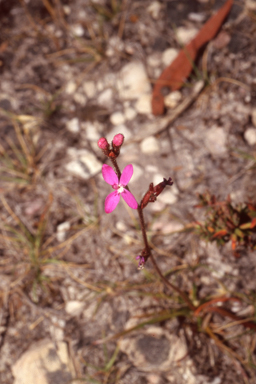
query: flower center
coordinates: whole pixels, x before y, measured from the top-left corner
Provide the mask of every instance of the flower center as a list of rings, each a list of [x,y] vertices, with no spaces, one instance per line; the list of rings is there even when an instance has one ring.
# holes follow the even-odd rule
[[[120,194],[123,193],[124,189],[125,188],[121,185],[118,185],[117,191],[119,195]]]

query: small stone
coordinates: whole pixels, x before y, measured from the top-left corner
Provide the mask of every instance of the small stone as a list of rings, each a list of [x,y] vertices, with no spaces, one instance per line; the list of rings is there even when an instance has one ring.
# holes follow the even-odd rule
[[[173,48],[167,48],[162,54],[162,61],[164,65],[165,66],[169,66],[174,60],[177,56],[178,54],[178,50]]]
[[[184,45],[185,45],[188,43],[197,35],[198,31],[196,28],[192,28],[179,27],[176,31],[176,38],[178,43]]]
[[[228,45],[231,39],[231,35],[226,32],[227,31],[222,30],[213,41],[213,46],[217,49],[221,49]]]
[[[123,113],[121,112],[114,112],[110,117],[110,122],[114,125],[120,125],[124,123],[125,121],[125,117]]]
[[[158,172],[158,168],[156,166],[149,164],[145,167],[146,172],[152,173],[156,173]]]
[[[163,234],[167,234],[179,232],[183,230],[184,228],[183,224],[180,223],[176,221],[171,221],[167,223],[163,226],[162,232]]]
[[[79,104],[83,106],[85,106],[87,101],[86,96],[81,93],[76,92],[74,95],[74,100]]]
[[[64,383],[71,381],[74,374],[70,368],[72,365],[69,360],[68,350],[66,342],[57,342],[55,343],[50,340],[46,339],[39,342],[33,343],[31,347],[25,352],[22,355],[12,368],[12,372],[15,379],[14,384],[35,384],[35,377],[37,384],[48,384],[51,377],[51,382],[59,382]]]
[[[135,105],[135,108],[138,113],[145,114],[151,114],[152,110],[151,105],[151,98],[152,98],[150,94],[143,94],[138,100]]]
[[[158,200],[157,200],[152,204],[150,204],[146,207],[148,208],[153,212],[159,212],[163,211],[164,207],[165,209],[165,204],[161,202]]]
[[[82,37],[84,35],[84,31],[83,27],[79,24],[74,24],[76,25],[71,26],[71,30],[74,35],[78,37]]]
[[[130,107],[126,107],[128,108],[125,108],[124,113],[125,119],[128,120],[132,120],[137,116],[137,112],[135,111],[136,110]]]
[[[112,73],[107,73],[104,77],[103,81],[106,88],[116,87],[115,86],[115,84],[117,80],[116,79],[116,74]]]
[[[103,127],[102,126],[98,121],[86,121],[82,123],[81,124],[81,128],[85,131],[86,135],[86,138],[90,141],[98,141],[101,135],[100,136],[100,131],[101,131]]]
[[[205,20],[206,16],[204,13],[197,13],[191,12],[190,14],[189,12],[188,18],[190,21],[202,23]]]
[[[57,232],[56,237],[59,242],[63,242],[64,241],[66,237],[67,231],[69,231],[70,227],[70,223],[68,222],[64,222],[60,224],[57,227]]]
[[[96,86],[94,82],[92,81],[88,81],[83,84],[83,88],[88,98],[93,98],[95,96],[96,92]]]
[[[66,123],[66,127],[68,130],[69,131],[73,133],[78,133],[80,129],[79,123],[79,119],[78,118],[74,118],[70,120]]]
[[[151,15],[154,20],[158,19],[160,12],[162,6],[160,2],[156,1],[153,1],[147,8],[147,12]]]
[[[109,88],[110,89],[107,89],[100,94],[98,98],[98,104],[102,105],[103,106],[110,105],[112,103],[113,99],[113,90]]]
[[[171,190],[165,190],[159,195],[157,199],[164,204],[169,205],[175,204],[178,200],[177,195]]]
[[[119,92],[120,99],[137,99],[142,95],[151,92],[151,85],[146,72],[144,65],[140,62],[131,62],[124,66],[120,72],[119,77],[117,83],[117,88]]]
[[[102,165],[99,161],[94,154],[85,149],[79,150],[75,148],[69,148],[67,152],[72,158],[73,156],[73,160],[69,162],[66,166],[66,170],[69,172],[86,180],[98,173],[101,169]]]
[[[104,87],[104,84],[102,80],[100,80],[98,81],[96,87],[97,85],[97,89],[99,92],[103,91]]]
[[[252,146],[256,144],[256,128],[249,128],[245,131],[244,136],[244,137],[247,142],[250,146]]]
[[[256,108],[253,108],[252,113],[251,117],[252,115],[252,122],[254,127],[256,128]]]
[[[130,130],[124,125],[117,125],[119,126],[115,126],[106,136],[106,139],[110,142],[112,141],[115,135],[120,133],[123,134],[123,135],[125,139],[126,140],[130,139],[132,135],[131,134]]]
[[[127,44],[127,42],[124,49],[127,54],[132,55],[134,54],[134,49],[131,44]]]
[[[140,147],[142,152],[146,154],[152,154],[158,152],[160,148],[159,145],[158,141],[154,136],[150,136],[146,138],[145,138],[141,143]]]
[[[147,57],[147,64],[152,67],[159,67],[161,65],[162,57],[161,53],[160,52],[156,52],[152,54]]]
[[[124,42],[117,36],[112,36],[108,41],[108,46],[106,50],[106,56],[111,57],[117,54],[117,52],[122,52],[124,48]]]
[[[66,84],[65,91],[66,93],[70,95],[74,93],[75,92],[77,87],[76,83],[72,80],[71,80]]]
[[[251,11],[256,11],[256,4],[255,0],[246,0],[246,8]]]
[[[116,223],[116,227],[118,231],[122,232],[126,232],[128,229],[127,227],[123,221],[119,221]]]
[[[81,177],[81,178],[86,180],[89,179],[90,176],[88,172],[84,170],[84,169],[81,163],[77,160],[74,160],[70,162],[65,166],[66,170],[76,176]]]
[[[75,316],[79,316],[82,312],[85,306],[86,305],[82,302],[76,300],[73,300],[66,302],[65,307],[65,311],[70,315]]]
[[[222,156],[226,154],[226,143],[227,137],[226,133],[223,128],[217,127],[212,127],[206,131],[205,144],[207,148],[212,155]]]
[[[181,92],[177,91],[174,91],[170,93],[164,98],[164,103],[167,109],[168,108],[172,109],[174,108],[178,105],[180,100],[182,99],[182,95]]]
[[[69,15],[71,12],[71,10],[69,6],[67,5],[63,5],[63,10],[66,15]]]

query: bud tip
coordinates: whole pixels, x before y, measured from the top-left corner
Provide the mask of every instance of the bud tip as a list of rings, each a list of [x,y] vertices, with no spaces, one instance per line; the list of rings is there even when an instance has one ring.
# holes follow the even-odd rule
[[[118,147],[122,145],[124,140],[124,138],[123,134],[119,134],[121,133],[117,134],[116,134],[113,139],[113,145]]]
[[[98,147],[103,150],[107,149],[109,145],[106,139],[106,138],[103,137],[99,139],[98,142]]]

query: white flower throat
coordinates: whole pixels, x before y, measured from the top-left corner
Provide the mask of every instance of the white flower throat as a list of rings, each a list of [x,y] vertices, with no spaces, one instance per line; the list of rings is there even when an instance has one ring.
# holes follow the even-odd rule
[[[124,192],[124,187],[122,185],[118,185],[117,191],[119,195],[120,194]]]

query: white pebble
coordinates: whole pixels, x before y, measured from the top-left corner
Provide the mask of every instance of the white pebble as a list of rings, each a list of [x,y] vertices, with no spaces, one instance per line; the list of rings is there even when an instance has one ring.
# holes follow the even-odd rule
[[[174,91],[168,94],[168,95],[164,97],[164,103],[167,108],[171,108],[172,109],[176,107],[179,103],[179,102],[182,98],[182,96],[181,92],[177,91]]]
[[[66,168],[67,171],[75,176],[81,177],[81,178],[86,180],[89,179],[90,176],[88,172],[85,171],[83,167],[78,160],[73,160],[67,164],[65,168]]]
[[[57,227],[57,232],[56,237],[59,242],[63,242],[65,240],[67,231],[70,229],[70,223],[68,222],[64,222],[60,224]]]
[[[122,232],[126,232],[128,229],[126,225],[123,221],[118,221],[116,224],[116,226],[117,230]]]
[[[122,40],[117,36],[112,36],[108,41],[108,46],[106,50],[106,56],[111,57],[117,54],[117,52],[122,52],[124,48],[124,44]]]
[[[161,65],[162,57],[161,53],[160,52],[156,52],[148,56],[147,60],[147,64],[152,67],[159,67]]]
[[[92,121],[94,122],[88,121],[81,123],[81,128],[86,132],[86,136],[89,141],[93,141],[97,142],[100,137],[100,133],[99,132],[102,128],[101,124],[97,121]]]
[[[102,166],[101,162],[99,162],[99,161],[94,154],[85,149],[78,150],[75,148],[68,148],[67,152],[68,154],[72,159],[73,160],[66,165],[66,170],[71,173],[84,179],[88,179],[96,174],[101,170]]]
[[[146,164],[145,170],[150,173],[156,173],[158,172],[158,168],[156,166],[149,164],[147,166]]]
[[[97,89],[99,92],[103,91],[104,87],[104,84],[102,80],[99,80],[97,83]]]
[[[69,314],[75,316],[76,316],[80,315],[84,308],[84,303],[76,300],[72,300],[67,302],[66,301],[65,307],[65,311]]]
[[[114,112],[110,117],[110,122],[114,125],[120,125],[124,123],[125,122],[125,118],[123,113],[121,112]]]
[[[246,0],[246,8],[251,11],[256,11],[256,4],[255,0]]]
[[[138,100],[135,105],[135,108],[138,113],[145,114],[151,114],[152,110],[151,105],[151,95],[149,94],[143,94]]]
[[[147,8],[147,12],[151,15],[153,19],[158,19],[161,8],[161,3],[157,1],[153,1]]]
[[[103,106],[110,105],[112,103],[113,97],[113,92],[111,88],[107,89],[100,94],[98,98],[98,104],[102,105]]]
[[[176,203],[178,199],[176,194],[171,190],[164,190],[158,197],[157,199],[161,202],[165,204],[171,205]],[[170,188],[172,188],[171,186]]]
[[[79,24],[74,24],[76,25],[71,26],[71,30],[74,35],[78,37],[80,37],[84,35],[84,31],[83,27]]]
[[[244,135],[245,139],[250,146],[252,146],[256,144],[256,129],[254,128],[249,128],[245,131]]]
[[[159,149],[159,144],[157,140],[154,136],[150,136],[146,138],[141,142],[141,143],[140,147],[142,152],[146,154],[152,154],[158,152],[160,148]]]
[[[88,98],[93,98],[95,96],[96,92],[96,87],[94,82],[92,81],[88,81],[83,84],[83,88]]]
[[[66,15],[69,15],[71,12],[71,10],[69,6],[67,5],[63,5],[63,10]]]
[[[66,126],[68,130],[69,131],[73,133],[78,133],[80,129],[79,122],[78,118],[74,118],[70,120],[66,123]]]
[[[185,45],[188,43],[197,35],[198,31],[196,28],[192,28],[179,27],[176,31],[176,38],[178,43],[184,45]]]
[[[75,92],[77,87],[75,82],[72,80],[70,81],[66,84],[65,91],[66,93],[70,95],[74,93]]]
[[[75,93],[74,96],[74,100],[79,104],[83,106],[85,106],[87,100],[85,96],[86,95],[84,95],[80,93]]]
[[[169,48],[165,50],[162,55],[162,61],[164,65],[164,66],[168,66],[174,61],[178,54],[178,50],[173,48]]]
[[[226,147],[227,135],[224,129],[219,127],[212,127],[206,131],[205,144],[209,151],[212,155],[223,156],[226,152]]]
[[[138,98],[142,95],[146,93],[151,93],[151,85],[147,75],[144,65],[140,62],[130,62],[122,68],[119,74],[117,84],[117,88],[119,92],[120,99],[129,99],[129,100]]]
[[[136,110],[130,107],[126,107],[128,108],[125,108],[124,113],[125,119],[128,120],[132,120],[137,116],[137,112],[135,111]]]

